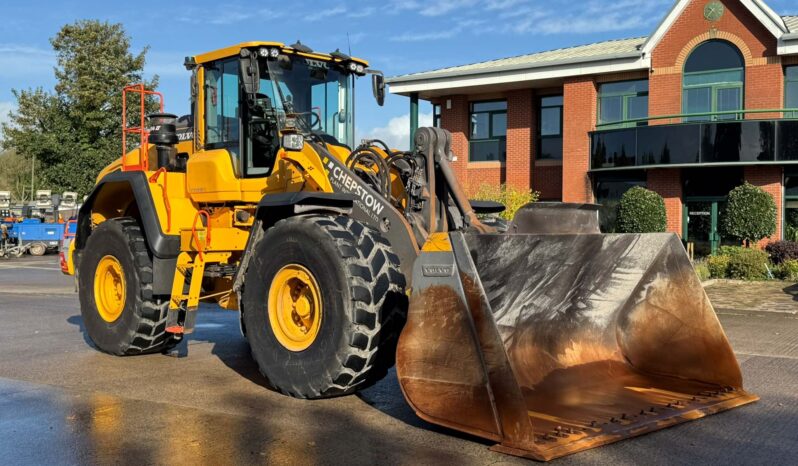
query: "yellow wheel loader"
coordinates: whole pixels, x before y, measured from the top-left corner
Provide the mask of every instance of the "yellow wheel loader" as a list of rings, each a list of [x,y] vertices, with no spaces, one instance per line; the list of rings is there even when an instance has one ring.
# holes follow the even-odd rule
[[[65,260],[76,275],[85,330],[98,349],[116,355],[162,352],[193,332],[199,301],[210,301],[240,313],[241,328],[263,375],[276,390],[297,398],[319,398],[350,394],[381,379],[394,363],[402,391],[413,409],[425,420],[496,441],[496,450],[543,461],[648,432],[757,400],[743,389],[740,369],[726,337],[678,238],[673,235],[604,235],[599,232],[596,205],[539,204],[525,206],[509,224],[483,221],[484,215],[501,211],[503,206],[468,201],[452,172],[451,134],[436,128],[419,128],[411,151],[394,151],[378,140],[354,142],[354,86],[357,78],[371,74],[374,94],[381,105],[385,95],[383,76],[364,61],[338,52],[320,54],[300,43],[248,42],[186,59],[191,76],[192,114],[181,118],[159,112],[133,126],[124,121],[124,134],[142,143],[105,169],[79,212],[77,233]],[[148,103],[160,96],[139,86],[126,87],[143,116]]]

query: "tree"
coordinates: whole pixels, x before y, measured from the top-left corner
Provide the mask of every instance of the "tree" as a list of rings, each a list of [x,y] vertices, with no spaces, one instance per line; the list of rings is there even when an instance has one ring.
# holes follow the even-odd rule
[[[32,160],[23,157],[13,151],[0,152],[0,191],[10,191],[13,199],[19,202],[27,202],[33,198],[31,183],[31,178]]]
[[[69,190],[84,193],[89,192],[99,171],[121,154],[121,91],[124,86],[143,81],[150,90],[157,86],[157,77],[145,82],[142,75],[147,48],[136,54],[130,52],[130,40],[122,25],[92,20],[83,20],[64,26],[50,41],[57,57],[55,93],[41,89],[13,90],[19,108],[11,114],[9,123],[3,125],[4,147],[15,150],[21,156],[28,159],[33,158],[42,165],[37,175],[41,185],[57,191]]]
[[[624,193],[618,206],[618,230],[623,233],[646,233],[665,232],[667,227],[667,214],[663,198],[657,193],[636,185]]]
[[[757,242],[774,234],[776,230],[776,219],[777,211],[775,202],[771,196],[761,188],[746,182],[744,184],[733,189],[728,196],[728,203],[725,215],[721,218],[721,232],[726,236],[746,243]]]

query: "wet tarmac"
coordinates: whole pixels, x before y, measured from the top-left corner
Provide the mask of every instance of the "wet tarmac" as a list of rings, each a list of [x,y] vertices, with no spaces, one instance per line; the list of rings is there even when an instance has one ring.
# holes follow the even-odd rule
[[[161,355],[119,358],[96,352],[84,336],[73,283],[57,271],[56,256],[0,261],[0,465],[75,464],[521,464],[527,461],[489,451],[489,443],[427,424],[416,417],[403,400],[394,374],[359,395],[320,401],[293,400],[269,390],[250,357],[247,344],[239,333],[236,313],[207,308],[201,309],[196,332],[188,342],[188,358],[177,358]],[[746,388],[762,397],[761,402],[691,423],[558,460],[553,464],[794,464],[798,449],[798,319],[794,315],[737,310],[719,315],[743,368]]]

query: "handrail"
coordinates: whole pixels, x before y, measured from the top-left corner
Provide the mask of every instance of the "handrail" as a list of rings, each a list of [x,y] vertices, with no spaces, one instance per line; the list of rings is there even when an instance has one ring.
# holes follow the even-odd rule
[[[695,113],[676,114],[653,116],[642,118],[623,120],[615,122],[597,124],[596,129],[607,127],[618,127],[619,130],[623,125],[671,119],[680,119],[713,116],[732,115],[765,114],[768,113],[781,113],[783,114],[792,113],[796,116],[788,117],[783,117],[783,119],[798,119],[798,108],[786,109],[745,109],[726,111]],[[734,120],[721,120],[721,122],[726,121],[744,121],[738,118]]]
[[[145,127],[146,113],[146,101],[147,96],[157,96],[159,100],[160,113],[164,111],[164,99],[162,93],[155,91],[147,90],[142,83],[123,87],[122,93],[122,171],[148,171],[148,137],[149,133]],[[139,126],[128,127],[127,114],[127,93],[140,94],[139,105],[140,119]],[[139,160],[137,165],[127,163],[127,133],[134,134],[138,134],[140,139],[139,143]]]

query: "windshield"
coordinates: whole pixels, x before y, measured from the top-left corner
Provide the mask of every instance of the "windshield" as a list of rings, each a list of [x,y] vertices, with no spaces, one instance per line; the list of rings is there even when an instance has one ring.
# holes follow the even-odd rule
[[[299,129],[305,132],[324,133],[335,138],[339,143],[354,147],[354,91],[354,76],[325,61],[293,56],[282,56],[278,59],[262,60],[261,65],[260,93],[269,98],[273,107],[281,116],[278,120],[282,127],[285,123],[285,114],[293,115],[297,117]]]

